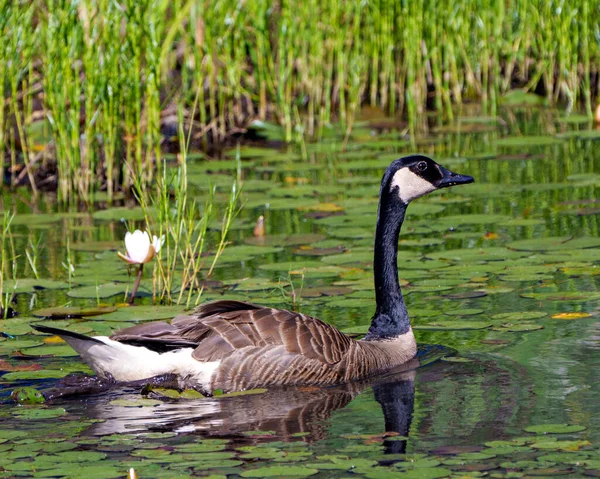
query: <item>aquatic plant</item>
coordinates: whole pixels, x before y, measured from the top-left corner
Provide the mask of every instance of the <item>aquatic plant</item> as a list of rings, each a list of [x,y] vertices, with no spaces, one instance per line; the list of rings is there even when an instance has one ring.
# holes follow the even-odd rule
[[[31,2],[0,1],[0,26],[7,41],[0,47],[0,82],[3,86],[4,107],[0,109],[0,155],[8,151],[12,163],[22,162],[22,168],[11,168],[12,184],[27,180],[35,189],[37,168],[56,161],[59,198],[65,203],[77,197],[90,202],[95,191],[106,189],[110,200],[115,190],[131,188],[137,175],[144,186],[151,183],[161,162],[161,144],[169,141],[177,104],[181,105],[199,146],[224,140],[230,132],[243,132],[257,120],[279,124],[270,131],[286,142],[323,138],[333,124],[338,122],[348,141],[361,106],[368,105],[406,120],[413,135],[428,128],[427,109],[437,110],[436,123],[453,118],[464,103],[478,100],[489,114],[496,114],[505,94],[515,87],[540,94],[549,103],[562,103],[569,111],[581,104],[589,117],[597,90],[593,81],[600,70],[600,43],[597,31],[600,7],[589,0],[566,2],[481,0],[426,2],[372,2],[336,0],[274,3],[266,0],[202,2],[198,0],[145,0],[137,2],[35,0]]]
[[[211,275],[227,244],[227,236],[233,219],[238,210],[239,189],[234,181],[221,219],[219,239],[210,256],[206,255],[208,227],[214,216],[215,187],[211,188],[202,208],[197,201],[188,196],[187,169],[185,158],[175,172],[170,172],[164,164],[161,175],[157,180],[157,193],[146,200],[140,199],[148,224],[155,224],[160,235],[165,238],[165,246],[161,255],[156,264],[154,290],[160,300],[176,304],[197,305],[204,290],[204,283]],[[151,210],[156,212],[156,218],[151,216]]]
[[[11,224],[14,218],[14,213],[4,212],[2,219],[2,228],[0,232],[1,245],[0,258],[0,316],[5,319],[9,314],[12,298],[12,292],[4,291],[4,283],[6,278],[14,279],[16,277],[17,263],[17,256],[14,242],[10,232]]]
[[[129,303],[133,304],[136,294],[140,284],[143,271],[143,265],[150,262],[160,251],[165,239],[164,235],[159,238],[155,236],[150,237],[150,233],[136,230],[132,233],[127,231],[125,238],[126,254],[124,255],[120,252],[117,253],[119,258],[131,265],[138,265],[138,272],[134,286],[132,290]]]

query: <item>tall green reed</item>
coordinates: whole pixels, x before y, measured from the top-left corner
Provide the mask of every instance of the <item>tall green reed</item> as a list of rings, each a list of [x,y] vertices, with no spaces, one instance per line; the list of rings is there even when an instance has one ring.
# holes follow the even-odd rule
[[[13,295],[11,291],[5,291],[5,279],[11,279],[15,280],[17,275],[17,254],[14,241],[11,232],[11,224],[14,218],[14,213],[4,212],[2,219],[2,225],[0,233],[0,314],[4,319],[8,315]]]
[[[26,174],[33,180],[34,168],[40,159],[35,142],[28,133],[34,117],[32,100],[43,99],[44,112],[52,127],[54,157],[58,165],[59,197],[66,202],[72,193],[89,202],[98,189],[106,189],[111,199],[113,191],[131,188],[136,180],[150,186],[161,159],[163,113],[173,112],[174,98],[181,98],[196,139],[206,144],[225,140],[230,133],[242,131],[252,119],[273,120],[283,126],[284,140],[291,142],[322,138],[328,125],[339,122],[348,139],[361,106],[366,103],[407,120],[412,135],[427,129],[426,110],[438,111],[437,122],[452,120],[465,102],[481,101],[487,114],[496,114],[503,95],[513,87],[544,93],[549,102],[569,110],[581,104],[590,115],[598,87],[590,81],[600,73],[600,6],[589,0],[528,0],[507,2],[503,0],[375,1],[308,0],[304,2],[257,0],[123,0],[34,0],[30,2],[0,1],[0,24],[8,33],[0,51],[0,79],[4,88],[4,107],[0,109],[0,152],[11,148],[11,139],[18,131]],[[189,112],[197,96],[199,106],[192,117]],[[36,85],[41,76],[43,97]]]
[[[215,188],[210,190],[203,206],[199,205],[188,190],[187,171],[187,155],[190,137],[185,135],[184,128],[183,109],[179,107],[179,135],[181,152],[178,156],[178,168],[169,168],[166,162],[163,162],[160,174],[155,179],[155,187],[153,191],[145,191],[142,181],[135,176],[136,195],[144,212],[147,229],[166,239],[155,263],[154,277],[154,293],[158,300],[172,304],[198,305],[204,290],[205,283],[210,277],[227,244],[227,236],[233,219],[237,212],[239,189],[234,180],[225,208],[220,220],[219,237],[210,256],[206,255],[210,225],[215,218]]]

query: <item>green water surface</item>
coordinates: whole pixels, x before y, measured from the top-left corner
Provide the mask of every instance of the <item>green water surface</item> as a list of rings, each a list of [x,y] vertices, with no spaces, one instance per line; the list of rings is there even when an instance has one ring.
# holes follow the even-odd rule
[[[13,230],[21,271],[13,307],[20,315],[0,322],[0,393],[5,400],[0,406],[0,477],[117,478],[134,466],[140,478],[199,477],[304,477],[430,478],[447,477],[568,477],[600,476],[600,234],[600,133],[587,120],[547,110],[502,110],[500,118],[465,117],[412,144],[395,131],[374,130],[366,124],[357,127],[345,152],[338,137],[297,150],[242,146],[240,169],[232,149],[221,160],[190,159],[189,181],[200,199],[216,184],[218,200],[225,201],[233,178],[241,178],[243,206],[204,299],[234,298],[299,310],[357,334],[366,331],[374,308],[371,262],[379,180],[386,166],[395,158],[413,152],[428,154],[453,171],[474,176],[477,183],[432,194],[411,204],[400,237],[399,272],[420,349],[415,367],[364,383],[334,388],[284,389],[230,397],[172,399],[159,391],[145,396],[130,388],[58,400],[43,405],[15,405],[8,394],[17,387],[49,388],[70,372],[91,372],[64,343],[52,343],[28,326],[36,321],[89,334],[104,334],[135,322],[175,316],[182,308],[151,307],[151,267],[147,268],[136,307],[121,307],[134,278],[116,256],[126,229],[119,217],[136,218],[136,213],[108,210],[100,201],[94,211],[59,213],[48,195],[34,202],[24,190],[2,193],[0,209],[17,209]],[[120,307],[99,316],[50,320],[34,316],[39,309],[57,306],[95,307],[99,304]],[[24,257],[29,244],[39,244],[38,280]],[[258,217],[264,214],[267,236],[257,239],[252,231]],[[76,273],[70,285],[64,267],[68,245]],[[5,292],[16,285],[5,279]]]

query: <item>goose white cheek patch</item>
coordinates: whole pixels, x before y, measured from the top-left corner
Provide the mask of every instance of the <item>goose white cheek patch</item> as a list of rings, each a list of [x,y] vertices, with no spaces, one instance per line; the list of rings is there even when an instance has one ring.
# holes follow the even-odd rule
[[[401,201],[407,204],[411,201],[437,189],[431,183],[415,174],[408,168],[402,168],[395,173],[391,182],[391,190],[398,185],[399,191],[399,197]]]

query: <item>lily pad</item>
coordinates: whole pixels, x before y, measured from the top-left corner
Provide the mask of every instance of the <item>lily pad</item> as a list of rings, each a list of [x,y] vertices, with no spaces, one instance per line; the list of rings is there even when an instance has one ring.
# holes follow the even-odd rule
[[[581,302],[595,301],[600,300],[600,293],[595,292],[577,291],[561,291],[557,292],[531,293],[522,293],[520,297],[544,301],[558,301]]]
[[[551,317],[553,319],[572,320],[592,317],[592,314],[584,312],[566,312],[564,313],[560,313],[556,314]]]
[[[31,406],[23,406],[19,408],[14,410],[13,414],[17,416],[22,419],[31,420],[43,420],[55,418],[65,415],[66,413],[65,409],[61,408],[53,408],[42,406],[43,407]]]
[[[577,249],[600,247],[600,238],[586,237],[576,238],[565,236],[563,237],[558,237],[538,238],[530,240],[521,240],[512,242],[506,246],[512,249],[527,251],[551,251]]]
[[[143,220],[145,219],[145,211],[140,207],[133,208],[119,207],[114,207],[109,209],[97,211],[92,214],[92,218],[97,220],[114,221],[119,221],[124,220],[128,221]],[[156,210],[153,208],[148,208],[147,212],[151,217],[157,214]]]
[[[118,295],[124,295],[131,287],[131,285],[124,283],[105,283],[103,284],[74,288],[67,293],[68,296],[76,298],[107,298]]]
[[[537,425],[526,427],[524,431],[539,434],[564,434],[575,433],[580,432],[586,430],[586,427],[580,425],[558,424],[544,424],[540,425]]]
[[[552,450],[575,451],[579,450],[582,447],[592,445],[589,441],[584,440],[576,441],[550,441],[542,440],[532,444],[531,447],[535,449]]]
[[[543,329],[543,326],[535,323],[527,322],[524,322],[515,324],[507,323],[498,326],[494,326],[493,330],[497,331],[518,332],[528,332]]]
[[[451,320],[449,321],[438,321],[421,324],[415,324],[412,329],[419,330],[477,330],[489,328],[492,324],[485,321],[458,321]]]
[[[110,402],[109,404],[113,406],[126,407],[136,408],[141,407],[154,407],[159,405],[163,403],[157,400],[149,399],[117,399]]]
[[[32,387],[24,387],[13,390],[11,394],[11,399],[16,402],[20,404],[40,404],[45,402],[45,399],[41,393],[36,389]]]
[[[154,320],[171,319],[185,311],[185,305],[173,306],[145,305],[127,306],[119,308],[116,311],[94,317],[94,321],[127,322],[138,322]]]
[[[316,469],[302,466],[285,466],[270,466],[243,471],[240,475],[242,477],[260,478],[267,477],[284,477],[288,476],[299,477],[306,477],[311,476],[320,472]]]
[[[292,246],[307,245],[318,242],[327,238],[326,235],[320,234],[302,234],[300,235],[270,235],[259,237],[250,237],[243,240],[247,244],[257,246]]]
[[[19,279],[15,280],[11,279],[6,279],[3,284],[3,292],[28,293],[32,293],[37,290],[50,289],[48,290],[62,289],[66,289],[70,286],[67,282],[44,279],[26,278],[28,279]]]
[[[69,318],[77,318],[95,316],[110,313],[117,310],[117,308],[113,306],[100,306],[98,307],[57,307],[40,309],[32,312],[31,315],[38,317],[42,317],[50,319]]]
[[[522,312],[517,312],[499,313],[492,316],[491,318],[495,320],[513,321],[528,320],[536,319],[547,316],[547,313],[542,311],[526,311]]]
[[[555,138],[551,136],[516,136],[512,137],[508,137],[496,140],[496,146],[507,147],[516,147],[520,148],[525,147],[554,145],[555,144],[560,143],[560,139]]]

